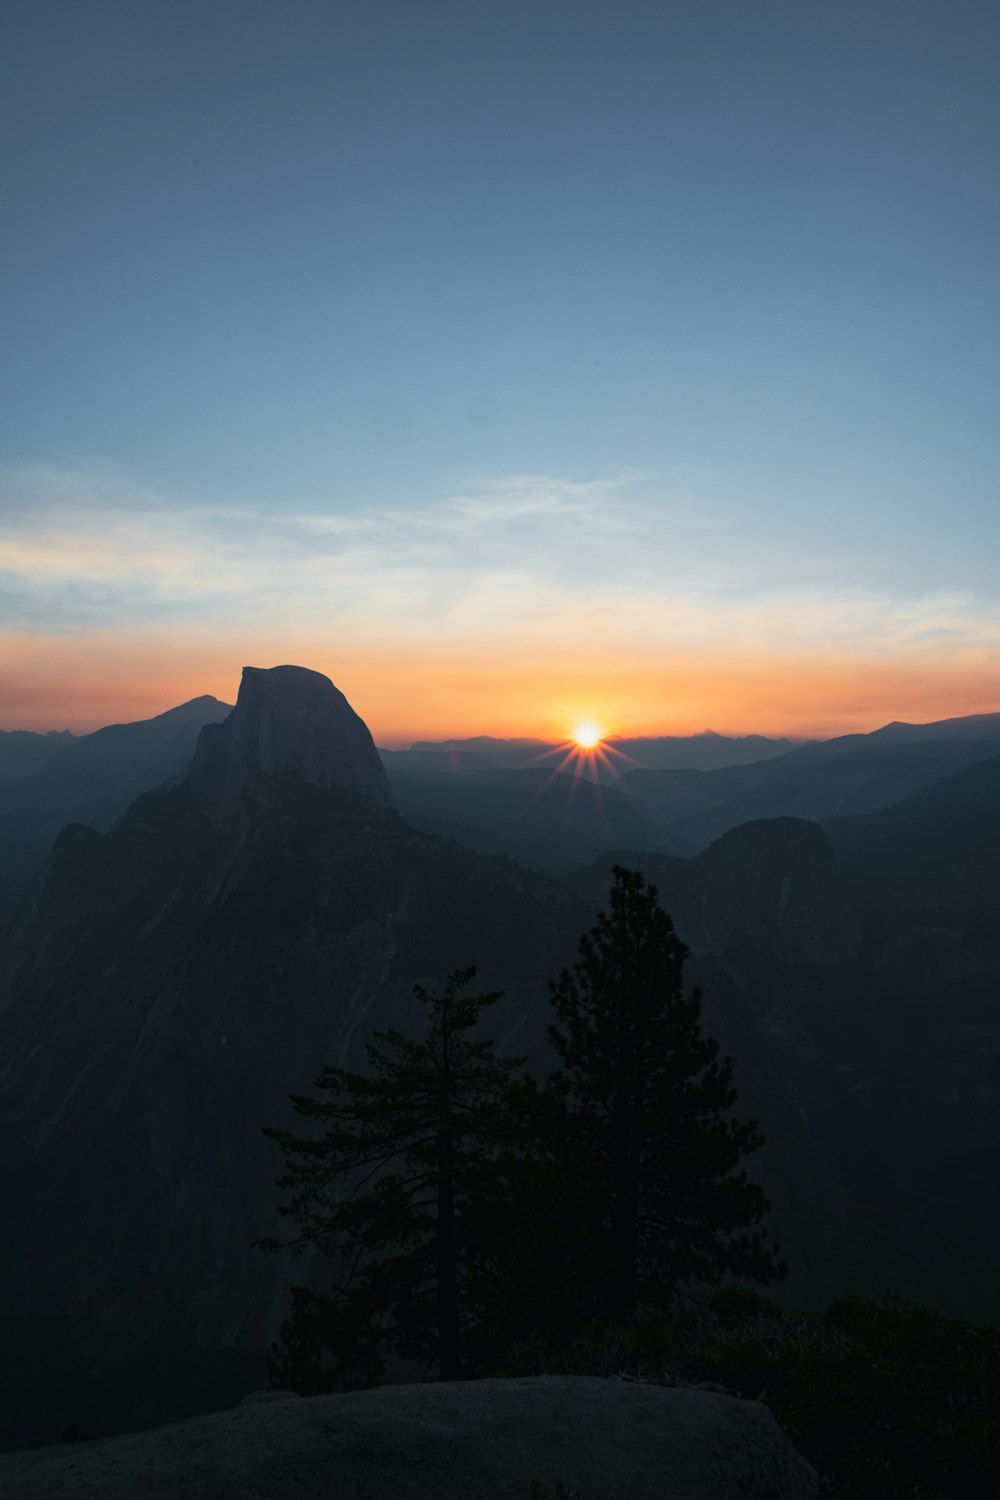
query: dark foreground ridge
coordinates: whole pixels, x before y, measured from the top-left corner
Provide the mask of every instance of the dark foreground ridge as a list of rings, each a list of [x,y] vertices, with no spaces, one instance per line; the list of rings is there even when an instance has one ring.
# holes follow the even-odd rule
[[[308,1399],[264,1391],[236,1409],[129,1436],[0,1456],[0,1486],[6,1500],[173,1500],[240,1500],[262,1495],[271,1500],[497,1500],[529,1500],[535,1480],[549,1498],[561,1483],[576,1500],[727,1500],[809,1500],[817,1494],[817,1474],[786,1439],[768,1409],[759,1403],[710,1392],[583,1377],[549,1377],[393,1386]]]

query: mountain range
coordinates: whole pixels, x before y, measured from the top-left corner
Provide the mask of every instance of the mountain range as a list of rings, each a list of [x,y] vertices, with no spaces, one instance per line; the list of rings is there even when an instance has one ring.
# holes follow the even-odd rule
[[[601,741],[603,756],[593,760],[591,767],[594,778],[614,783],[625,769],[645,768],[650,769],[691,768],[706,770],[758,761],[787,753],[797,743],[784,737],[770,738],[758,735],[726,736],[707,729],[691,736],[608,737]],[[547,762],[551,768],[573,750],[573,742],[561,744],[534,738],[503,739],[480,735],[472,738],[414,742],[409,751],[387,752],[399,766],[410,765],[416,757],[436,756],[447,757],[474,755],[481,758],[480,768],[532,769]]]
[[[791,816],[819,820],[879,810],[1000,751],[1000,713],[925,725],[891,724],[876,732],[793,746],[788,741],[724,740],[719,736],[627,743],[670,747],[677,764],[656,769],[654,753],[638,768],[612,757],[609,767],[600,757],[515,741],[506,766],[495,747],[512,743],[485,739],[416,746],[409,752],[381,752],[399,809],[417,826],[487,852],[502,852],[562,877],[612,844],[627,844],[657,852],[692,856],[733,827],[755,819]],[[705,745],[723,744],[726,762],[707,769],[699,759]],[[765,758],[738,761],[752,743],[768,747]]]
[[[0,734],[0,930],[28,879],[42,866],[56,836],[68,823],[79,822],[105,832],[138,795],[185,771],[204,724],[221,722],[230,712],[230,706],[204,695],[147,721],[109,726],[80,739],[68,734],[32,735]]]
[[[265,1352],[287,1307],[287,1280],[320,1278],[323,1268],[251,1250],[252,1239],[276,1233],[280,1161],[261,1127],[295,1123],[289,1102],[327,1064],[363,1068],[373,1029],[415,1025],[414,983],[436,987],[456,968],[477,964],[477,986],[506,992],[488,1023],[503,1055],[529,1054],[533,1072],[550,1069],[548,988],[605,899],[616,861],[652,879],[692,954],[690,979],[702,986],[705,1024],[733,1058],[741,1110],[759,1117],[769,1142],[751,1166],[773,1201],[773,1226],[793,1273],[776,1295],[798,1307],[853,1289],[875,1295],[887,1286],[964,1316],[999,1316],[994,1267],[999,1221],[984,1171],[1000,1144],[1000,923],[1000,714],[789,748],[755,764],[632,770],[612,787],[543,766],[503,767],[483,741],[379,754],[365,725],[329,680],[301,667],[245,670],[234,710],[204,697],[151,721],[31,750],[0,792],[10,918],[0,964],[0,1164],[12,1210],[2,1248],[0,1419],[6,1444],[43,1442],[74,1419],[95,1432],[147,1425],[223,1405],[262,1382]]]

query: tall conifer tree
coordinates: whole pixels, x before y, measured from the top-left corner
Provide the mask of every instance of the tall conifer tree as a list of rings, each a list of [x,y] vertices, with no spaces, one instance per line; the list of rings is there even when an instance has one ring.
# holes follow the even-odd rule
[[[688,953],[643,875],[615,866],[608,913],[600,912],[596,926],[579,941],[579,961],[550,986],[558,1023],[548,1033],[564,1067],[549,1081],[549,1093],[568,1106],[565,1146],[568,1180],[589,1182],[577,1231],[588,1258],[597,1264],[597,1296],[608,1314],[627,1317],[641,1300],[656,1299],[686,1283],[718,1281],[725,1273],[764,1282],[787,1273],[759,1225],[770,1204],[739,1163],[764,1143],[755,1121],[740,1122],[730,1114],[736,1099],[730,1060],[718,1061],[718,1043],[700,1033],[700,991],[684,994],[684,966]]]

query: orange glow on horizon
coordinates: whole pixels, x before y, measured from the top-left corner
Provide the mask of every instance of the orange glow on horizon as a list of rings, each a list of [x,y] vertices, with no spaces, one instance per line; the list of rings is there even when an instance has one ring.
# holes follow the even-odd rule
[[[778,655],[749,648],[724,652],[716,647],[630,655],[590,648],[573,657],[556,649],[527,656],[498,641],[485,648],[456,644],[434,650],[400,641],[389,647],[286,639],[209,640],[181,630],[142,637],[100,632],[63,637],[0,632],[0,729],[70,729],[79,735],[111,723],[150,717],[204,693],[234,703],[243,665],[298,663],[328,674],[372,730],[377,743],[392,748],[420,739],[530,736],[565,745],[568,725],[596,727],[585,706],[598,700],[616,738],[699,733],[784,735],[800,739],[870,731],[894,719],[918,722],[1000,710],[1000,686],[995,653],[982,649],[845,656],[830,649]]]

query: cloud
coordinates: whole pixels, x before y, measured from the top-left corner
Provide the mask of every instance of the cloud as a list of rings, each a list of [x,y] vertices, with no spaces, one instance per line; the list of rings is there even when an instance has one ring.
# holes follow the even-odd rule
[[[398,640],[460,655],[502,649],[532,654],[619,650],[639,657],[710,646],[732,655],[841,650],[867,657],[998,648],[1000,616],[995,602],[952,590],[906,596],[879,583],[858,555],[783,547],[755,534],[751,517],[741,523],[688,493],[669,491],[648,474],[632,473],[589,481],[542,475],[485,476],[432,504],[312,509],[200,505],[155,494],[119,472],[35,468],[0,476],[0,623],[9,630],[49,634],[87,629],[150,630],[188,624],[230,638],[271,629],[276,638],[322,636],[389,650]]]

